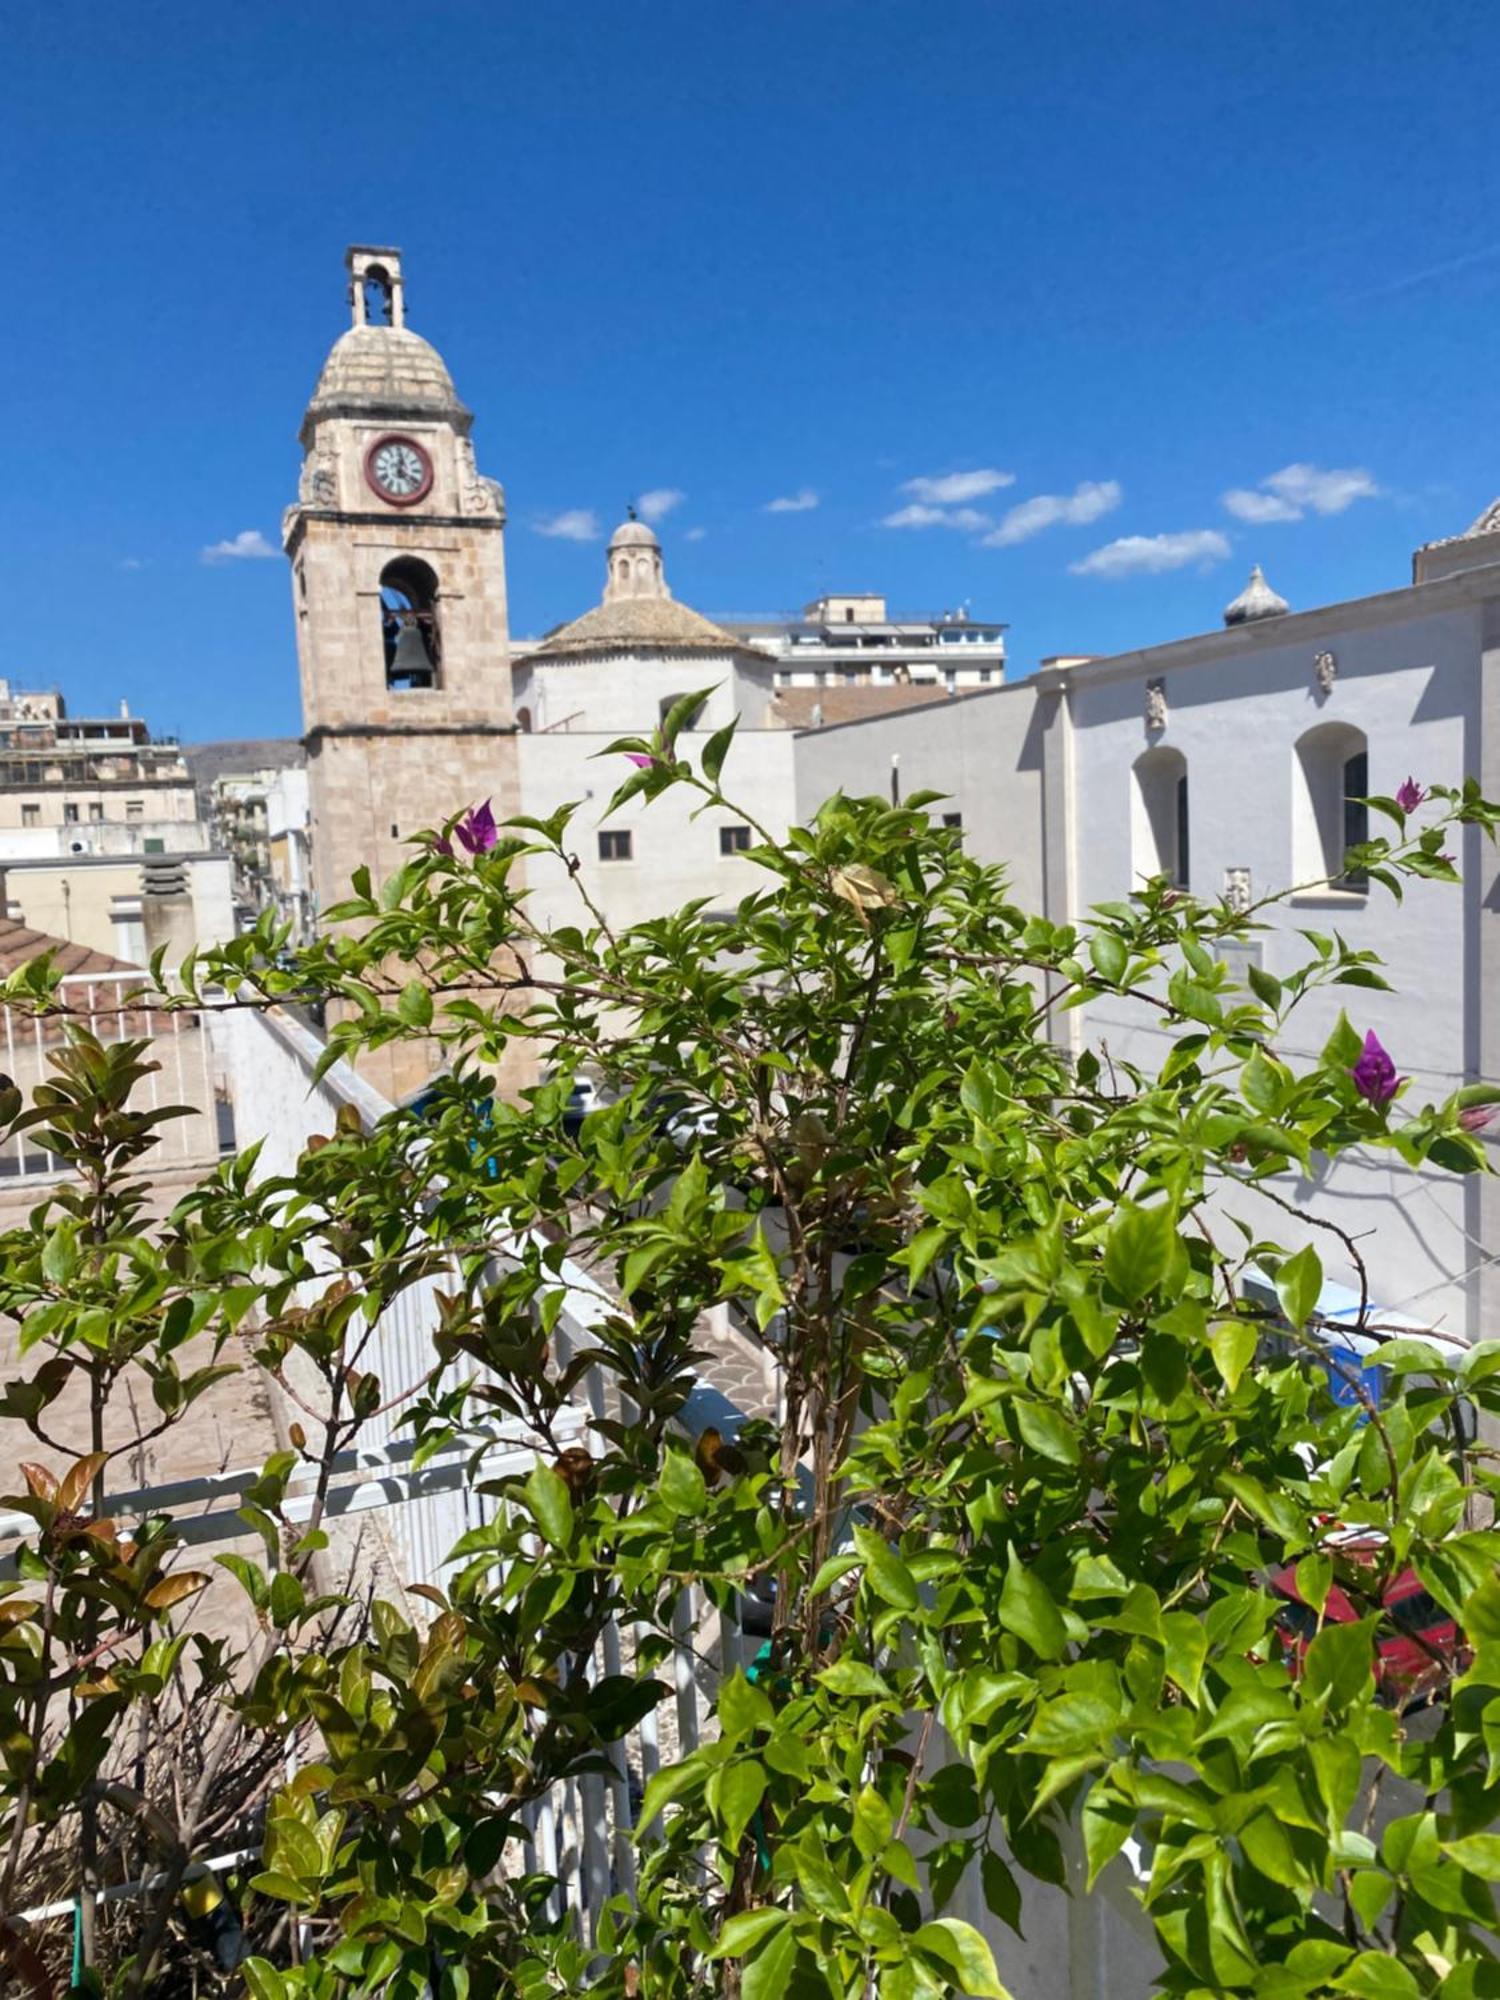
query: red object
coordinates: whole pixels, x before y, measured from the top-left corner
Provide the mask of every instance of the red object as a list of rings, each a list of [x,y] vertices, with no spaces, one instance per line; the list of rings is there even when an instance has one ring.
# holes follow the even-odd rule
[[[377,438],[366,451],[364,464],[367,483],[387,504],[402,507],[415,505],[427,496],[434,481],[434,468],[430,454],[419,441],[403,433],[391,433]],[[377,456],[391,447],[396,447],[416,458],[420,462],[421,472],[418,482],[408,491],[398,491],[387,485],[377,474],[375,464]]]
[[[1403,1702],[1443,1683],[1466,1668],[1471,1656],[1454,1621],[1427,1591],[1414,1571],[1407,1567],[1388,1582],[1382,1595],[1386,1627],[1377,1634],[1375,1672],[1381,1696]],[[1317,1614],[1299,1593],[1294,1565],[1271,1573],[1271,1587],[1283,1601],[1276,1620],[1288,1668],[1299,1675],[1306,1652],[1319,1626]],[[1333,1583],[1328,1591],[1322,1623],[1357,1623],[1362,1614],[1342,1588]],[[1358,1563],[1373,1564],[1378,1545],[1345,1545],[1342,1552]]]

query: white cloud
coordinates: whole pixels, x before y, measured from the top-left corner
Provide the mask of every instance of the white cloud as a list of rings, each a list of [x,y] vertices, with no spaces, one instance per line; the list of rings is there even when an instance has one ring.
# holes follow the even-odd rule
[[[233,537],[205,547],[201,552],[201,561],[206,564],[215,565],[230,561],[245,560],[274,559],[278,552],[260,531],[252,529],[243,531]]]
[[[547,536],[581,542],[599,540],[602,530],[597,514],[591,509],[570,509],[539,519],[534,525],[537,533]]]
[[[793,495],[777,497],[765,505],[764,511],[775,514],[804,512],[817,508],[820,503],[820,497],[813,489],[803,488]]]
[[[972,508],[946,508],[918,502],[914,502],[882,518],[881,526],[900,529],[937,526],[964,531],[976,532],[992,525],[990,517]]]
[[[1308,463],[1292,463],[1262,480],[1258,489],[1231,489],[1222,496],[1222,505],[1236,518],[1255,524],[1300,520],[1308,510],[1321,515],[1338,514],[1359,499],[1379,496],[1380,489],[1370,472],[1363,468],[1323,469]]]
[[[708,530],[700,525],[686,531],[684,539],[693,542],[701,541],[707,536]]]
[[[1199,530],[1146,536],[1136,535],[1119,538],[1069,566],[1073,574],[1099,576],[1111,580],[1145,574],[1156,574],[1197,564],[1206,567],[1227,557],[1231,551],[1228,538],[1217,530]]]
[[[147,566],[145,558],[127,557],[120,560],[117,566],[121,571],[138,571]]]
[[[918,477],[905,482],[901,490],[912,495],[915,501],[943,506],[948,506],[981,498],[997,490],[1015,484],[1015,475],[991,467],[939,476]]]
[[[640,495],[636,503],[636,511],[643,520],[653,524],[661,520],[687,497],[683,490],[664,488],[650,490]]]
[[[1070,495],[1045,494],[1036,496],[1009,509],[997,526],[983,538],[982,546],[1001,547],[1019,543],[1054,525],[1087,525],[1117,508],[1122,499],[1122,489],[1118,481],[1082,481]]]
[[[1253,524],[1292,521],[1302,518],[1300,508],[1274,494],[1252,489],[1232,489],[1223,494],[1222,503],[1226,510],[1237,519]]]

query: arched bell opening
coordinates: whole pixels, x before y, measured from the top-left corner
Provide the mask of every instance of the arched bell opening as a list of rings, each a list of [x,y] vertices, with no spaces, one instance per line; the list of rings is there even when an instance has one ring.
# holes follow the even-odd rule
[[[426,563],[415,557],[400,557],[387,564],[380,576],[381,623],[386,684],[391,691],[431,690],[441,685],[441,638],[437,575]]]

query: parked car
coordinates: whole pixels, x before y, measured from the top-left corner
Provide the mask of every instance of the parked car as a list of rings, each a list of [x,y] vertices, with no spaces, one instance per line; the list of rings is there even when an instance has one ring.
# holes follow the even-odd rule
[[[1380,1632],[1376,1641],[1375,1675],[1382,1700],[1403,1707],[1465,1670],[1471,1656],[1455,1621],[1428,1592],[1413,1569],[1406,1568],[1388,1582],[1381,1598],[1388,1622],[1397,1629]],[[1282,1601],[1275,1618],[1286,1664],[1294,1675],[1300,1673],[1309,1646],[1319,1627],[1318,1615],[1298,1590],[1294,1565],[1272,1572],[1269,1584]],[[1329,1588],[1322,1623],[1357,1623],[1362,1613],[1337,1583]],[[1380,1544],[1375,1540],[1345,1541],[1340,1552],[1356,1562],[1373,1565]]]

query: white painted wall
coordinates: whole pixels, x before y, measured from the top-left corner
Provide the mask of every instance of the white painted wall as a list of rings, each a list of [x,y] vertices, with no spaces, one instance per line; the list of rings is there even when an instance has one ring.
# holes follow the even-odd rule
[[[580,859],[579,879],[613,925],[627,925],[674,911],[691,899],[707,898],[713,908],[728,909],[769,880],[761,869],[742,856],[720,853],[719,827],[742,823],[737,814],[715,810],[692,816],[703,805],[702,794],[675,787],[649,803],[638,796],[612,815],[604,812],[613,791],[634,769],[623,755],[597,756],[612,739],[612,732],[561,732],[526,741],[521,760],[522,812],[539,818],[570,799],[583,802],[572,824],[570,848]],[[794,736],[789,732],[740,728],[721,777],[725,791],[774,835],[783,835],[795,816]],[[587,923],[588,915],[560,864],[541,858],[527,862],[527,879],[536,918],[550,925]],[[600,827],[630,830],[633,852],[629,861],[601,861],[597,838]],[[679,738],[681,753],[696,763],[708,736],[703,730]]]
[[[713,688],[701,720],[712,731],[740,712],[748,725],[760,726],[773,684],[773,667],[768,660],[763,670],[730,653],[673,659],[645,650],[603,658],[551,660],[542,655],[516,661],[512,677],[515,713],[528,712],[530,733],[606,732],[610,735],[647,734],[657,726],[662,701],[702,688]],[[529,753],[529,743],[522,742],[522,759]]]
[[[1305,617],[1278,643],[1285,620],[1266,621],[1253,649],[1223,656],[1220,634],[1164,674],[1159,654],[1124,673],[1076,671],[1071,681],[1074,915],[1131,894],[1135,761],[1152,749],[1179,752],[1189,778],[1191,890],[1207,898],[1222,894],[1227,869],[1248,867],[1255,896],[1293,886],[1303,781],[1296,746],[1305,731],[1334,722],[1363,733],[1368,742],[1371,790],[1390,795],[1410,772],[1422,783],[1457,783],[1477,765],[1479,621],[1473,606],[1421,615],[1415,592],[1406,594],[1410,615],[1371,626],[1338,622],[1335,609],[1312,635]],[[1469,1029],[1478,972],[1471,942],[1475,897],[1440,885],[1414,882],[1399,905],[1377,887],[1365,895],[1325,888],[1304,893],[1270,916],[1262,947],[1265,968],[1284,975],[1310,955],[1299,929],[1339,932],[1351,946],[1376,950],[1391,968],[1394,994],[1342,987],[1314,996],[1295,1014],[1281,1049],[1294,1062],[1317,1054],[1343,1006],[1360,1032],[1373,1027],[1413,1083],[1414,1102],[1437,1101],[1473,1075]],[[1476,1254],[1467,1244],[1469,1190],[1450,1175],[1412,1176],[1375,1153],[1282,1193],[1316,1206],[1359,1234],[1379,1302],[1470,1334],[1462,1274]],[[1151,1069],[1169,1043],[1143,1011],[1101,1001],[1073,1016],[1075,1037]],[[1236,1195],[1233,1206],[1267,1235],[1315,1242],[1330,1274],[1354,1284],[1357,1276],[1334,1237],[1296,1225],[1266,1202]],[[1163,680],[1168,720],[1160,732],[1145,727],[1146,681]],[[1314,690],[1313,653],[1332,650],[1339,675],[1326,701]]]
[[[953,701],[894,712],[886,716],[799,733],[796,739],[796,815],[805,821],[834,793],[889,798],[894,758],[903,798],[924,789],[946,793],[946,804],[933,806],[932,812],[960,811],[969,850],[981,861],[1006,863],[1014,895],[1028,909],[1042,907],[1042,719],[1033,689],[1024,683]]]

